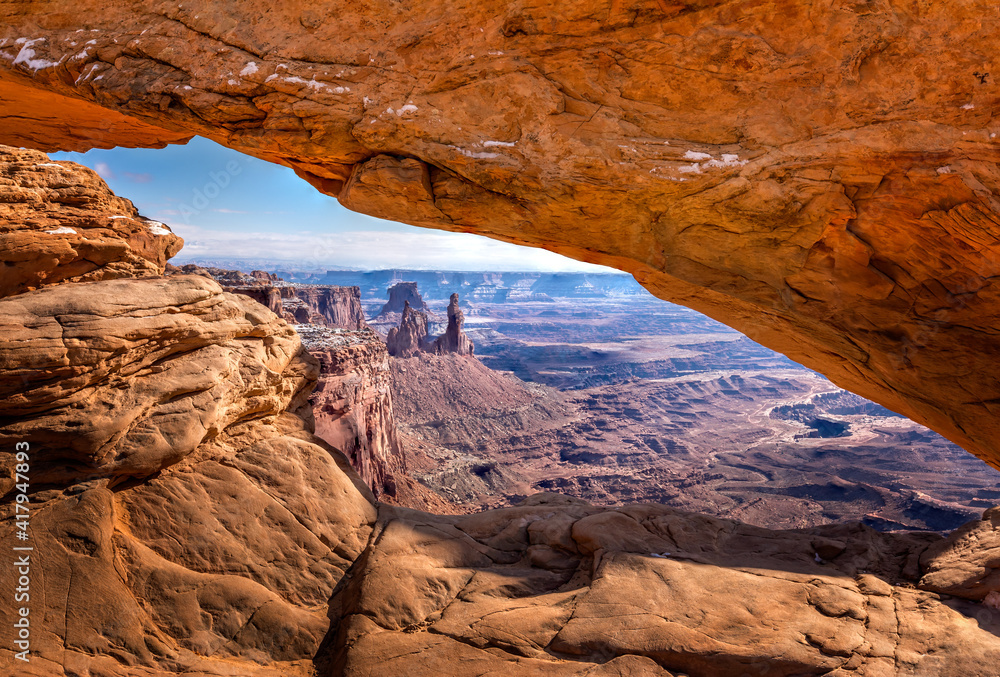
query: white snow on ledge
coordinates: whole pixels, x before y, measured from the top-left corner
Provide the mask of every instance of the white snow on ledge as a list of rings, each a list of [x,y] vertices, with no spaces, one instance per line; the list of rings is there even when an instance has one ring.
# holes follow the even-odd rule
[[[245,67],[240,71],[239,76],[242,77],[246,77],[254,74],[258,72],[258,68],[255,62],[251,62],[253,61],[247,63]]]
[[[51,230],[44,231],[48,234],[58,235],[63,234],[78,234],[73,228],[63,226],[58,228]]]
[[[454,145],[449,145],[448,147],[458,151],[464,156],[475,159],[493,159],[501,156],[498,153],[486,152],[480,152],[468,150]]]
[[[516,142],[507,142],[491,140],[487,140],[482,142],[483,147],[514,147],[516,144]]]
[[[152,234],[159,236],[173,234],[163,223],[155,221],[147,221],[147,225],[149,230]]]
[[[19,38],[15,44],[23,44],[19,52],[13,61],[13,65],[23,64],[26,68],[35,71],[56,66],[60,63],[40,58],[34,58],[36,53],[32,46],[39,42],[45,41],[44,37],[30,40],[23,38]]]

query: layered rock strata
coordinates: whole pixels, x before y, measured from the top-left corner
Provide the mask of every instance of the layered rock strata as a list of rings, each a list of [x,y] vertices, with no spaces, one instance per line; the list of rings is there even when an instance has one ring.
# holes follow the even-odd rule
[[[279,162],[356,211],[417,225],[488,235],[627,270],[659,297],[689,305],[830,377],[834,382],[929,426],[995,465],[1000,464],[996,319],[1000,216],[995,77],[998,39],[979,2],[925,3],[700,2],[625,4],[590,0],[559,9],[523,1],[503,6],[415,3],[387,12],[372,5],[336,13],[256,1],[232,5],[84,2],[12,3],[0,10],[1,141],[45,148],[81,148],[119,144],[156,146],[199,134],[263,159]],[[106,116],[107,132],[93,139]]]
[[[0,575],[0,594],[14,601],[17,585],[30,594],[0,608],[0,620],[9,627],[28,610],[30,622],[30,662],[19,660],[10,641],[0,647],[0,673],[14,675],[250,675],[261,677],[313,674],[312,662],[329,628],[327,604],[337,583],[365,546],[376,515],[371,494],[341,455],[315,435],[308,397],[320,369],[288,324],[246,296],[225,293],[217,282],[198,276],[121,278],[134,260],[133,249],[120,245],[107,264],[116,278],[49,285],[0,298],[0,543],[8,554],[15,547],[30,547],[25,577]],[[64,249],[77,241],[69,231],[46,234],[64,240]],[[35,231],[60,228],[47,222],[33,224]],[[64,172],[58,164],[43,171]],[[67,209],[67,223],[78,217]]]
[[[389,355],[382,340],[370,329],[355,331],[333,330],[311,327],[301,329],[305,344],[311,354],[319,360],[320,376],[311,398],[316,422],[316,434],[341,451],[377,497],[395,498],[397,494],[397,478],[406,473],[406,461],[397,434],[393,411]]]
[[[355,286],[310,285],[295,285],[286,283],[275,274],[257,270],[248,274],[241,271],[211,267],[205,268],[192,263],[179,267],[170,266],[170,274],[184,273],[202,275],[216,280],[228,291],[251,297],[291,323],[320,325],[355,330],[368,327],[361,303],[360,288]]]
[[[310,313],[311,323],[353,330],[361,330],[368,327],[361,303],[360,289],[356,286],[346,287],[317,285],[291,287],[294,297],[300,300]]]
[[[421,295],[416,282],[397,282],[388,289],[388,300],[382,307],[377,317],[382,318],[393,317],[404,312],[404,308],[408,306],[416,311],[431,314],[430,308],[426,304]]]
[[[599,508],[562,496],[541,493],[516,507],[448,518],[382,505],[374,539],[333,599],[340,612],[328,673],[348,676],[402,673],[411,676],[506,674],[515,675],[751,677],[806,675],[928,675],[956,677],[993,675],[1000,652],[1000,615],[979,605],[914,588],[922,552],[940,542],[940,535],[921,533],[884,534],[855,523],[793,531],[773,531],[651,505]]]
[[[168,259],[180,250],[183,241],[162,224],[142,217],[129,200],[114,195],[96,172],[75,163],[51,161],[44,153],[0,146],[0,249],[3,259],[0,269],[0,297],[67,281],[83,281],[161,275]]]
[[[30,445],[30,540],[32,555],[33,664],[41,675],[77,674],[80,669],[119,675],[122,660],[163,675],[186,671],[225,675],[234,659],[252,662],[246,674],[306,674],[329,624],[323,609],[334,587],[364,545],[374,516],[370,494],[339,454],[314,435],[307,397],[319,368],[302,349],[296,333],[269,311],[246,297],[224,293],[216,283],[197,276],[162,279],[115,280],[57,285],[0,300],[0,330],[6,339],[1,346],[0,444],[7,450],[24,441]],[[7,550],[22,542],[15,540],[15,457],[7,452],[0,459],[4,498],[0,539]],[[2,576],[0,592],[14,599],[13,577]],[[0,652],[0,665],[15,668],[7,645]],[[13,607],[6,605],[0,615],[10,625]]]

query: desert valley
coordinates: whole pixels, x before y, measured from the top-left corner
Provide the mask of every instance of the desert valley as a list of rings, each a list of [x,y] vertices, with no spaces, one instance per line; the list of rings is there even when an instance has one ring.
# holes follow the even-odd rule
[[[281,296],[284,311],[330,376],[345,366],[324,359],[330,343],[368,343],[368,363],[353,367],[370,379],[374,364],[388,363],[389,372],[373,380],[370,391],[384,391],[366,421],[350,424],[372,450],[352,456],[376,493],[395,504],[468,513],[512,505],[537,492],[559,492],[599,505],[651,502],[773,528],[793,528],[856,520],[880,530],[915,528],[945,531],[957,528],[1000,500],[1000,474],[933,432],[885,408],[834,386],[825,378],[691,310],[657,300],[627,276],[607,274],[487,273],[401,270],[249,273],[189,264],[182,270],[212,276],[226,286],[262,299]],[[430,347],[405,349],[390,343],[388,359],[370,331],[384,339],[398,329],[405,304],[427,316],[430,338],[447,331],[450,294],[459,293],[466,335],[474,346],[474,355]],[[342,419],[345,402],[327,411],[323,405],[315,410],[318,434],[339,449],[351,442],[331,418]],[[324,387],[313,398],[323,402]]]

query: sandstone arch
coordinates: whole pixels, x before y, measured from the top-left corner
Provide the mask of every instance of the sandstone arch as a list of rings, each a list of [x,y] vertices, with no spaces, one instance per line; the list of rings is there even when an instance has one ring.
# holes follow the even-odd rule
[[[292,167],[315,186],[357,211],[423,226],[485,234],[628,270],[656,295],[699,310],[829,376],[836,383],[906,414],[1000,468],[998,297],[1000,216],[996,101],[997,9],[975,0],[938,4],[892,0],[814,2],[686,0],[676,3],[582,0],[558,6],[523,0],[502,4],[366,2],[349,7],[301,2],[187,3],[9,2],[0,9],[0,142],[49,150],[171,144],[199,134],[251,155]]]

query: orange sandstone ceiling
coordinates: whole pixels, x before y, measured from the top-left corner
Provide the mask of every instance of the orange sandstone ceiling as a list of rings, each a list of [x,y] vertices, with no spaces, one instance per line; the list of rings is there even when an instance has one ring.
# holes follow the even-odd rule
[[[46,150],[125,146],[158,147],[200,134],[242,152],[291,167],[312,184],[356,211],[421,226],[477,233],[627,270],[659,297],[690,306],[830,377],[834,382],[924,423],[1000,469],[1000,307],[997,284],[1000,273],[1000,124],[993,119],[999,74],[998,11],[985,2],[746,0],[573,0],[557,5],[528,0],[501,3],[431,2],[117,2],[49,0],[0,4],[0,142]]]

